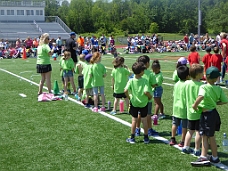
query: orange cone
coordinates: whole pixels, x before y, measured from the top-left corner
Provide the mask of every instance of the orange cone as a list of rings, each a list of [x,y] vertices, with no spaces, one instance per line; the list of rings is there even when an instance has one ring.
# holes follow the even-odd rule
[[[23,54],[22,59],[25,59],[23,60],[27,59],[26,52],[26,48],[23,48]]]

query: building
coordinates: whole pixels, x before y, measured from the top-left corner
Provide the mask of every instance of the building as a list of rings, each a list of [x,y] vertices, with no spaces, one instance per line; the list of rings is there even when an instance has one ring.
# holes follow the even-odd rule
[[[40,2],[36,2],[25,0],[18,1],[14,0],[8,1],[1,0],[0,3],[0,22],[22,22],[38,21],[45,21],[45,9],[44,11],[45,5],[45,1]]]

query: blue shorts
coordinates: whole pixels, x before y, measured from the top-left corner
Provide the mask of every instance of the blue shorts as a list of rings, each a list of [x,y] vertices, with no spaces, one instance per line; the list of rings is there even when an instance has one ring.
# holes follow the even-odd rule
[[[100,94],[104,95],[104,86],[100,86],[102,87],[93,87],[93,93],[94,95],[98,95],[98,88],[100,93]]]
[[[73,77],[73,71],[71,70],[63,70],[63,75],[64,79],[66,77]]]
[[[162,86],[157,87],[155,88],[153,97],[162,97],[163,91],[163,90]]]

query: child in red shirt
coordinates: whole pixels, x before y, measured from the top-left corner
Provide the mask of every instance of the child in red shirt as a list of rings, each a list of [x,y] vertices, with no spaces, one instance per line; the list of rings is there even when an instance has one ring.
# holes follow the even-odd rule
[[[214,50],[215,55],[214,53],[211,57],[210,63],[211,61],[211,66],[217,67],[221,73],[221,64],[223,61],[222,55],[220,54],[219,53],[219,48],[218,47],[214,47],[213,52]],[[219,83],[219,79],[218,79],[216,83]]]
[[[188,55],[188,59],[190,66],[195,63],[198,64],[199,64],[200,60],[200,56],[198,52],[196,52],[196,48],[193,44],[190,48],[191,53]]]
[[[211,52],[211,48],[209,47],[208,47],[204,50],[208,53],[204,55],[202,61],[204,64],[204,78],[206,78],[205,75],[207,68],[211,67],[211,62],[210,62],[212,54],[209,52]]]

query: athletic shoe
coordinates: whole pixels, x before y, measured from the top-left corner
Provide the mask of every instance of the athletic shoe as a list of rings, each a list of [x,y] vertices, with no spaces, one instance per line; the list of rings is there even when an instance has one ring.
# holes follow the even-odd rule
[[[178,145],[180,147],[184,147],[184,142],[181,141]]]
[[[106,110],[105,107],[101,107],[100,109],[101,111],[105,111]]]
[[[151,136],[158,135],[158,132],[157,132],[151,128],[149,129],[148,130],[148,136]]]
[[[94,107],[92,111],[94,112],[98,112],[98,108],[96,107]]]
[[[144,138],[144,144],[149,144],[150,142],[149,138]]]
[[[158,119],[162,119],[165,118],[165,114],[164,113],[160,113],[158,117],[160,118]]]
[[[211,165],[210,161],[206,158],[199,157],[195,162],[191,162],[191,165],[194,166],[210,166]]]
[[[216,163],[214,164],[221,163],[220,159],[217,157],[216,161],[215,159],[214,161],[212,156],[211,155],[209,159],[211,163]]]
[[[131,144],[134,144],[135,143],[135,139],[133,138],[127,138],[126,141],[127,142]]]
[[[85,104],[84,107],[86,108],[90,108],[92,106],[89,104]]]
[[[199,157],[201,155],[201,151],[199,150],[200,151],[195,151],[194,149],[193,155]]]
[[[135,136],[140,136],[140,128],[136,128],[135,131]]]
[[[193,153],[193,151],[190,147],[188,150],[184,148],[183,148],[181,153],[184,154],[189,154]]]
[[[169,142],[170,146],[177,144],[176,140],[174,139],[176,138],[171,138],[170,140],[170,144]]]
[[[117,112],[115,111],[111,111],[110,114],[112,115],[116,115]]]

